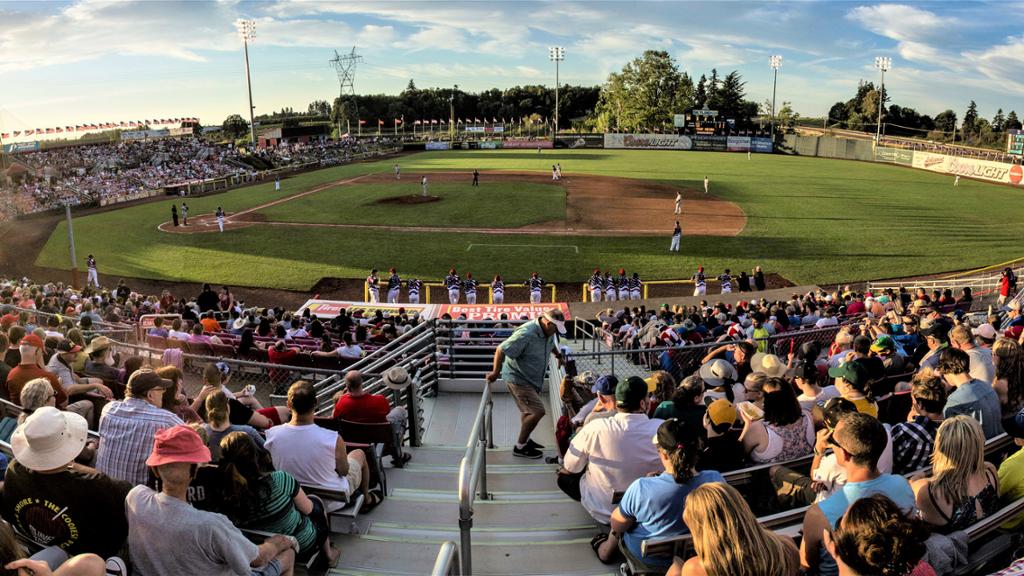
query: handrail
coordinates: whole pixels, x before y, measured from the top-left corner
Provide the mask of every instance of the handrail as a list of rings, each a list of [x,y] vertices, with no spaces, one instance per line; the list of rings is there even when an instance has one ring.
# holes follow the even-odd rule
[[[462,569],[462,573],[467,576],[472,575],[471,542],[471,530],[473,523],[473,506],[479,485],[479,497],[484,501],[492,498],[487,490],[486,453],[488,448],[494,448],[492,418],[493,401],[490,383],[485,381],[478,410],[466,444],[466,450],[459,467],[459,524],[461,536],[461,544],[460,548]]]
[[[459,564],[457,560],[458,550],[454,542],[448,541],[444,541],[441,545],[430,576],[459,576],[461,573]]]

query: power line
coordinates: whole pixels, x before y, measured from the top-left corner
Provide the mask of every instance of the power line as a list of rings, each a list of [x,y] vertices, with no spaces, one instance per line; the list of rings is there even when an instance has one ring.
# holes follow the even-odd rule
[[[356,54],[356,48],[354,45],[350,53],[343,56],[334,51],[335,57],[328,62],[334,67],[338,76],[340,92],[340,97],[345,98],[347,89],[348,96],[355,97],[354,83],[357,64],[363,61],[363,57]]]

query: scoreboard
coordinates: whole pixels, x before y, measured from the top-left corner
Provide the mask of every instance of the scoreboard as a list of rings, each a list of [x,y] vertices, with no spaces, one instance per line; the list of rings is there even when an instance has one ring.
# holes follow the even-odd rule
[[[1024,156],[1024,131],[1020,130],[1009,130],[1007,137],[1007,153],[1013,155]]]

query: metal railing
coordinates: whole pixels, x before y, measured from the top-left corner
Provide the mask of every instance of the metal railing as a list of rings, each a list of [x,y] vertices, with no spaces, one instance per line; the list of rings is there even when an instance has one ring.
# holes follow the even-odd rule
[[[441,545],[430,576],[460,576],[461,572],[460,565],[458,561],[459,552],[455,543],[450,541],[445,541]]]
[[[573,323],[573,334],[582,351],[587,351],[588,347],[593,352],[608,350],[609,348],[603,336],[601,335],[602,329],[593,325],[588,321],[577,319]]]
[[[109,322],[100,320],[93,320],[90,329],[83,333],[88,338],[100,335],[106,336],[114,340],[125,341],[134,341],[136,336],[136,329],[134,324]],[[65,321],[71,321],[75,327],[79,327],[81,322],[81,315],[64,315],[46,312],[36,309],[29,309],[11,305],[4,306],[17,314],[26,313],[30,324],[43,328],[47,327],[49,319],[56,318],[62,327]]]
[[[465,454],[460,462],[458,487],[459,493],[459,511],[460,545],[462,573],[467,576],[472,574],[472,547],[471,531],[473,524],[474,503],[479,490],[479,498],[483,500],[492,499],[487,489],[487,449],[493,448],[493,424],[492,417],[493,401],[490,383],[485,382],[476,416],[467,441]]]
[[[436,336],[439,370],[450,379],[471,379],[482,378],[491,371],[495,348],[521,325],[528,321],[521,320],[489,321],[436,320]]]
[[[880,292],[888,289],[897,290],[904,288],[911,290],[922,288],[929,290],[942,290],[949,289],[955,291],[968,287],[972,289],[976,297],[998,289],[1001,279],[1001,275],[995,275],[924,280],[894,281],[873,281],[867,283],[867,290],[874,292]],[[1014,273],[1019,276],[1024,274],[1024,267],[1014,269]]]

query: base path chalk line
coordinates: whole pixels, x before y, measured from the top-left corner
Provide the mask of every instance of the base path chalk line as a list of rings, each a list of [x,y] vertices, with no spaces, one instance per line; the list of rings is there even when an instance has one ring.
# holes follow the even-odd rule
[[[470,243],[467,247],[466,252],[470,251],[474,247],[495,247],[518,248],[570,248],[574,250],[577,255],[580,251],[577,245],[561,245],[539,244],[492,244]]]

